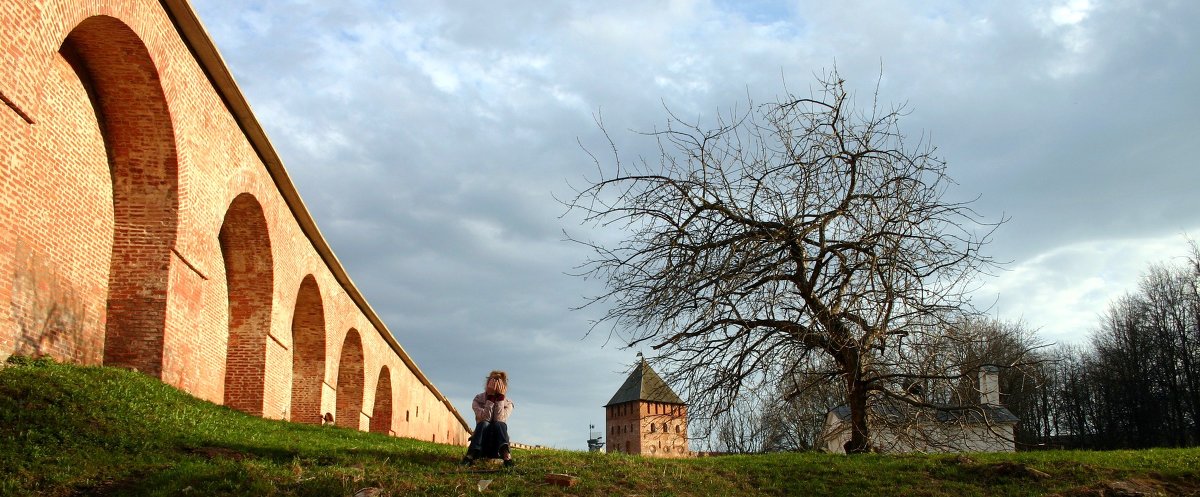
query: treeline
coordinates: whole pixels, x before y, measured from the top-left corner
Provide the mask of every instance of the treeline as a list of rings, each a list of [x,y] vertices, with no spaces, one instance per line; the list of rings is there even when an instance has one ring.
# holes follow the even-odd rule
[[[954,334],[969,338],[931,349],[944,358],[935,369],[960,373],[960,378],[941,387],[926,388],[927,396],[936,393],[948,404],[967,405],[978,402],[977,368],[982,364],[1000,365],[1001,403],[1020,418],[1015,435],[1018,450],[1059,449],[1107,449],[1200,446],[1200,248],[1193,242],[1189,258],[1150,265],[1136,289],[1111,304],[1087,341],[1078,345],[1046,345],[1028,324],[979,318],[962,322]],[[704,426],[709,450],[729,452],[812,451],[821,447],[822,428],[829,410],[845,401],[842,386],[833,376],[813,380],[807,387],[786,389],[791,395],[777,389],[744,392],[739,403]]]
[[[1101,449],[1200,446],[1200,251],[1194,243],[1188,260],[1155,264],[1142,277],[1136,290],[1111,304],[1098,327],[1084,346],[1065,346],[1042,354],[1033,378],[1012,370],[1007,379],[1009,408],[1022,418],[1017,435],[1021,448],[1072,448]]]

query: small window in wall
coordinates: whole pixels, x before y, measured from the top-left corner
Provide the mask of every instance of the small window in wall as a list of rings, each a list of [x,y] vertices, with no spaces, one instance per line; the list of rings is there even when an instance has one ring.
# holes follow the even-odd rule
[[[408,422],[410,421],[410,416],[409,418],[410,412],[411,411],[406,410],[405,421]]]
[[[667,423],[663,423],[663,432],[669,432],[668,424]]]
[[[650,433],[655,433],[656,429],[655,425],[656,424],[652,423],[650,425]]]
[[[680,427],[678,424],[675,428],[675,432],[678,433],[680,433]]]

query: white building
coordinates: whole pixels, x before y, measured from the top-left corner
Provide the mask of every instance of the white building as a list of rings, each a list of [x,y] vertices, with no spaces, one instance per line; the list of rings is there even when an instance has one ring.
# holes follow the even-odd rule
[[[985,364],[979,372],[980,405],[920,409],[901,402],[874,405],[868,414],[870,446],[876,451],[885,453],[934,452],[1015,452],[1014,429],[1019,419],[1009,410],[1000,405],[997,367]],[[844,444],[850,440],[850,408],[843,405],[831,410],[826,417],[820,445],[828,453],[845,453]]]

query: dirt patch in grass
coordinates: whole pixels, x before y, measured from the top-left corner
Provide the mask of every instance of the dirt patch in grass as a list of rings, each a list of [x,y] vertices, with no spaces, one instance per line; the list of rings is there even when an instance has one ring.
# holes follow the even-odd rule
[[[1014,479],[1043,480],[1051,478],[1050,474],[1019,462],[1005,461],[994,463],[977,463],[973,458],[962,455],[943,460],[946,465],[959,466],[963,472],[970,474],[975,477],[990,481],[994,481],[1002,479]]]
[[[1147,497],[1170,496],[1200,496],[1200,482],[1180,480],[1173,481],[1152,477],[1146,478],[1134,478],[1122,480],[1108,480],[1070,489],[1054,495],[1061,497]]]
[[[991,464],[981,465],[977,471],[986,478],[993,479],[1005,478],[1022,479],[1029,479],[1040,480],[1050,478],[1050,475],[1040,470],[1028,466],[1022,463],[1012,462],[1001,462]]]
[[[187,449],[187,452],[205,457],[207,459],[228,459],[238,461],[245,459],[249,456],[241,451],[219,447],[196,447]]]

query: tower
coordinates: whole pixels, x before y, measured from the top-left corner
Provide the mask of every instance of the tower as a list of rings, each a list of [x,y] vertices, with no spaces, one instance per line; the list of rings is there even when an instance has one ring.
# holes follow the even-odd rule
[[[622,385],[606,405],[606,428],[609,452],[619,452],[654,457],[689,457],[687,434],[687,406],[639,354],[639,362]]]

